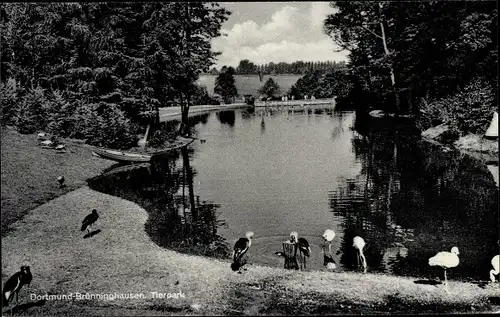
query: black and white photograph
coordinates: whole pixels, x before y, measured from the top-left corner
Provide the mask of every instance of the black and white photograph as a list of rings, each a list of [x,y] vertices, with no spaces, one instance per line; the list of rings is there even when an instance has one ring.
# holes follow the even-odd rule
[[[500,314],[500,267],[498,99],[498,5],[495,0],[413,1],[131,2],[7,2],[0,5],[1,240],[2,316],[239,316]]]

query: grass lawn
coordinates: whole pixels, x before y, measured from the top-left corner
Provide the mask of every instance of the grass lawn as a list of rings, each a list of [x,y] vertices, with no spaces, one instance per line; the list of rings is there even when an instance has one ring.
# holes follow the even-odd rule
[[[29,289],[23,289],[20,294],[21,305],[15,314],[32,316],[115,315],[241,315],[268,314],[274,315],[293,314],[349,314],[499,311],[499,284],[482,285],[455,281],[449,281],[450,294],[446,293],[442,285],[416,284],[415,279],[375,274],[286,271],[282,269],[249,265],[245,274],[236,274],[229,269],[229,262],[183,254],[161,248],[152,242],[144,230],[148,213],[135,203],[91,190],[85,184],[85,179],[114,163],[91,156],[89,147],[72,142],[67,154],[58,154],[34,146],[34,135],[24,136],[8,130],[2,134],[2,209],[5,196],[15,200],[8,211],[2,210],[2,230],[4,226],[4,213],[15,213],[5,219],[14,219],[6,226],[12,229],[2,238],[2,286],[10,275],[16,272],[24,261],[29,261],[34,279]],[[141,293],[146,298],[105,300],[92,299],[72,300],[31,300],[29,294],[42,295],[59,295],[72,293],[107,294]],[[81,221],[95,207],[101,216],[95,227],[101,231],[86,240],[80,229]],[[66,177],[69,189],[59,190],[54,178],[63,173]],[[152,293],[182,293],[182,298],[153,298]],[[11,189],[4,191],[6,184]]]

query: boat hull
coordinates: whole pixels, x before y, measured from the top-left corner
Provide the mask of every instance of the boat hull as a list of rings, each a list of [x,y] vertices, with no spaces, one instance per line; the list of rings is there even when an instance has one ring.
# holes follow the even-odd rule
[[[107,149],[97,148],[93,148],[93,154],[102,158],[103,158],[119,162],[127,162],[131,163],[140,162],[150,162],[151,158],[151,155],[139,154]]]

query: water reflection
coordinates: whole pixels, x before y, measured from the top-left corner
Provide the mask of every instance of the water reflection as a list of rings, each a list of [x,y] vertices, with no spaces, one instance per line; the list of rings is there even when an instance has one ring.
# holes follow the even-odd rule
[[[234,127],[235,121],[235,111],[233,110],[226,110],[224,111],[218,111],[216,114],[216,115],[219,120],[221,124],[226,124],[230,126],[230,127]]]
[[[218,228],[227,224],[218,218],[217,213],[218,205],[205,201],[200,201],[200,197],[195,195],[193,187],[193,177],[197,174],[190,165],[190,157],[192,150],[185,148],[153,160],[151,164],[120,166],[106,172],[99,176],[89,180],[89,186],[93,189],[123,198],[137,203],[148,211],[149,216],[145,226],[145,230],[154,242],[160,246],[183,252],[221,258],[226,258],[230,255],[229,246],[224,238],[218,234]],[[172,124],[169,128],[175,128]]]
[[[370,270],[401,275],[432,276],[434,270],[428,267],[427,259],[439,251],[448,250],[453,246],[459,246],[461,263],[453,272],[455,278],[487,278],[491,257],[498,253],[498,192],[493,178],[484,164],[466,155],[461,155],[454,151],[443,152],[437,147],[421,141],[412,129],[384,129],[355,131],[352,143],[356,158],[362,165],[359,173],[354,179],[340,179],[338,188],[330,192],[331,210],[341,221],[344,232],[340,261],[345,268],[353,269],[356,254],[352,246],[352,238],[357,235],[364,237],[367,242],[365,253]]]
[[[459,246],[461,264],[451,271],[452,278],[488,279],[491,257],[498,253],[498,190],[492,175],[484,164],[472,158],[453,151],[443,152],[437,147],[421,142],[415,130],[404,128],[390,129],[383,125],[378,126],[352,112],[333,112],[327,109],[321,111],[298,106],[285,108],[257,107],[254,114],[243,109],[228,114],[208,113],[190,117],[189,132],[208,143],[194,142],[185,153],[178,151],[147,166],[136,166],[131,170],[108,172],[90,182],[93,188],[137,202],[151,214],[145,227],[154,242],[159,245],[179,250],[212,256],[229,257],[227,239],[231,244],[250,229],[257,234],[249,254],[254,264],[283,267],[283,259],[276,255],[290,231],[297,231],[311,243],[311,252],[307,269],[322,269],[321,235],[327,227],[336,231],[336,237],[332,243],[337,270],[357,270],[357,256],[352,245],[353,236],[360,235],[366,240],[365,252],[369,271],[412,276],[442,276],[442,271],[434,272],[427,262],[436,252]],[[179,121],[170,121],[162,125],[161,133],[170,133],[178,129]],[[228,224],[220,221],[220,214]]]

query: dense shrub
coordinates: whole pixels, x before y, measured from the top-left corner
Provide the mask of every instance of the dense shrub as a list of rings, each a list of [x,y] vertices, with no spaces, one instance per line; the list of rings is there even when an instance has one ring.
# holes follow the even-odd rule
[[[0,83],[0,121],[2,125],[10,124],[14,124],[16,117],[16,110],[17,104],[21,90],[18,82],[15,79],[11,78],[4,82]]]
[[[75,126],[74,124],[76,107],[77,103],[68,101],[64,96],[62,92],[56,90],[49,96],[50,100],[48,110],[48,119],[47,130],[54,135],[58,135],[62,137],[68,137],[75,133]]]
[[[472,133],[481,135],[484,134],[489,125],[496,107],[496,101],[494,89],[481,79],[476,78],[463,88],[456,93],[435,101],[429,103],[423,102],[421,105],[421,112],[419,116],[418,121],[420,128],[424,130],[442,123],[449,124],[456,127],[457,131],[449,133],[458,133],[461,135]]]
[[[35,88],[29,89],[26,93],[20,100],[17,107],[15,107],[16,115],[16,124],[20,133],[27,134],[45,130],[48,123],[47,111],[50,107],[49,101],[45,94],[45,90],[38,86]]]
[[[86,139],[88,144],[99,146],[122,148],[128,148],[137,142],[137,137],[134,127],[119,108],[115,104],[101,103],[98,104],[94,103],[88,104],[80,103],[74,116],[74,131],[70,137],[81,139]]]

